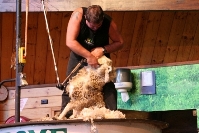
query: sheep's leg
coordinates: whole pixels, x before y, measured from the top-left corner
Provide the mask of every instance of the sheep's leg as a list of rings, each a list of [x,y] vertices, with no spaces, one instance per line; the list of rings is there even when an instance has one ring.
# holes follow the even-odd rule
[[[61,120],[64,118],[68,111],[69,111],[74,108],[74,106],[73,108],[74,104],[68,103],[62,112],[58,117],[58,118],[56,119]]]
[[[69,117],[71,118],[69,119],[74,119],[78,117],[79,114],[80,116],[81,111],[76,111],[78,110],[73,109],[73,115]]]

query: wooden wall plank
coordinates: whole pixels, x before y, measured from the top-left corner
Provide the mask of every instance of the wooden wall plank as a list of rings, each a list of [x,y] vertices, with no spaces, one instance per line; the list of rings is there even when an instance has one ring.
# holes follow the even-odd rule
[[[180,44],[177,57],[176,62],[188,61],[187,60],[189,59],[189,55],[191,52],[191,48],[193,43],[196,30],[197,29],[197,25],[199,21],[199,15],[198,11],[189,11],[188,14],[184,30],[184,32],[183,32]]]
[[[38,14],[40,13],[29,13],[28,16],[28,23],[27,40],[27,50],[26,63],[24,67],[24,73],[26,73],[26,77],[27,77],[26,79],[28,83],[29,84],[33,84],[34,82],[34,70],[35,64],[34,66],[35,60],[36,47],[37,39],[38,23]]]
[[[169,12],[169,11],[167,12],[162,12],[161,20],[158,32],[157,38],[155,44],[155,46],[152,59],[151,62],[151,64],[162,64],[164,61],[164,57],[166,50],[168,42],[168,40],[170,33],[173,20],[174,14],[174,12]]]
[[[11,79],[12,78],[10,66],[11,66],[11,56],[13,49],[13,33],[15,29],[14,24],[14,13],[3,13],[2,16],[2,39],[1,58],[1,79],[3,80],[7,79]],[[8,86],[12,85],[11,84],[10,81],[8,84],[8,82],[3,85]]]
[[[121,33],[123,22],[121,19],[122,18],[123,20],[124,12],[116,11],[118,12],[109,11],[105,11],[105,13],[109,15],[111,18],[112,16],[112,18],[116,24],[119,32]],[[114,67],[116,64],[117,59],[117,55],[118,51],[114,52],[110,54],[112,61]],[[110,38],[109,40],[110,44],[112,41]]]
[[[119,32],[121,33],[122,29],[124,12],[119,11],[115,12],[111,11],[105,11],[105,13],[109,15],[111,18],[112,16],[112,18],[116,24]],[[117,59],[117,55],[118,51],[117,51],[115,52],[114,52],[110,54],[112,61],[113,66],[116,66]],[[110,38],[109,40],[110,44],[112,41]]]
[[[47,52],[48,40],[49,42],[48,38],[46,28],[45,22],[44,15],[43,13],[39,13],[38,16],[38,23],[37,40],[36,47],[35,60],[34,69],[35,67],[34,74],[34,79],[33,84],[44,84],[45,82],[45,75],[46,69],[47,65],[46,67]],[[47,18],[49,21],[50,14],[48,14]]]
[[[184,28],[186,20],[187,14],[187,12],[185,11],[178,11],[180,12],[176,12],[175,14],[173,23],[172,28],[169,39],[166,52],[164,59],[164,63],[168,63],[175,62],[177,57],[177,54],[179,47],[180,42]]]
[[[149,12],[138,12],[136,20],[135,29],[134,33],[132,37],[132,41],[131,48],[130,52],[127,66],[135,66],[139,65],[143,43],[143,39],[145,35],[146,31],[146,25],[148,20],[149,14]]]
[[[52,96],[54,95],[47,97],[25,97],[27,98],[27,102],[26,102],[24,107],[23,109],[39,108],[53,107],[57,106],[61,106],[61,96]],[[11,100],[8,100],[2,104],[0,104],[1,110],[1,111],[5,111],[14,110],[15,108],[15,100],[13,99],[9,99]],[[41,100],[44,100],[42,99],[46,99],[48,100],[48,104],[41,104]],[[25,98],[23,98],[20,99],[23,101],[23,99],[25,100]]]
[[[26,18],[26,14],[25,13],[21,13],[21,17],[20,21],[21,21],[20,25],[21,29],[21,46],[25,46],[25,30]]]
[[[60,78],[60,82],[63,82],[65,80],[66,76],[66,71],[69,57],[70,53],[70,49],[66,46],[66,34],[68,22],[70,18],[72,12],[64,12],[62,16],[62,21],[61,32],[60,43],[59,48],[58,69],[58,73]]]
[[[33,119],[39,119],[47,115],[48,113],[51,117],[53,115],[54,117],[55,111],[58,112],[59,112],[61,108],[61,97],[62,91],[60,90],[55,87],[45,87],[41,88],[33,88],[21,89],[21,102],[20,106],[22,106],[25,99],[27,99],[27,102],[26,102],[24,107],[21,112],[20,115]],[[0,102],[0,120],[1,122],[4,121],[10,117],[10,116],[15,115],[15,110],[14,112],[15,106],[15,90],[10,90],[9,88],[9,96],[7,100],[3,102]],[[48,104],[41,104],[41,100],[44,100],[42,99],[46,99],[48,100]],[[38,114],[40,110],[40,112],[42,113]]]
[[[55,87],[42,87],[44,88],[39,88],[25,89],[21,89],[21,96],[19,97],[24,98],[28,98],[26,97],[30,98],[30,97],[32,98],[37,97],[41,97],[56,96],[61,96],[62,92],[62,91]],[[15,90],[9,90],[9,93],[8,100],[13,99],[15,99]]]
[[[12,14],[15,15],[12,17],[14,17],[13,21],[14,31],[13,29],[12,40],[12,53],[15,53],[16,51],[16,38],[17,40],[16,35],[16,26],[17,28],[16,21],[17,21],[16,18],[16,13]],[[11,70],[11,78],[15,78],[16,76],[16,69],[14,69],[14,66]],[[10,82],[11,86],[15,86],[15,82],[11,82],[11,84]],[[16,57],[15,58],[16,60]]]
[[[123,50],[121,50],[117,53],[116,66],[123,67],[127,65],[128,60],[131,46],[132,40],[132,36],[134,31],[136,18],[137,16],[137,12],[125,12],[123,20],[122,30],[121,33],[123,36],[124,41],[124,45],[122,49]]]
[[[2,51],[2,13],[0,13],[0,51]],[[2,52],[0,52],[0,61],[1,63],[2,54]],[[1,77],[0,75],[0,81],[2,80]],[[0,74],[1,76],[1,69],[0,70]],[[1,65],[0,63],[0,68],[1,66]]]
[[[125,41],[124,48],[117,52],[112,53],[111,56],[114,67],[125,66],[138,66],[141,61],[144,64],[152,64],[169,63],[187,60],[191,61],[199,59],[198,53],[199,49],[198,41],[198,17],[199,11],[160,11],[163,13],[157,36],[154,40],[146,40],[154,35],[153,30],[149,32],[148,29],[146,32],[148,18],[150,13],[154,14],[154,11],[131,12],[125,11],[106,11],[107,14],[111,15],[118,26],[118,28],[122,35]],[[29,14],[28,49],[27,62],[24,67],[24,73],[26,73],[29,85],[44,84],[50,83],[51,84],[56,82],[56,78],[55,74],[54,65],[52,62],[52,54],[50,49],[49,51],[49,42],[43,12],[35,12]],[[0,75],[1,80],[15,78],[15,70],[10,68],[10,59],[12,51],[16,44],[16,30],[15,32],[16,22],[15,13],[2,13],[1,15],[2,19],[0,20],[1,24],[1,43],[0,60],[1,62]],[[56,50],[56,59],[59,73],[61,83],[66,77],[66,66],[68,62],[69,52],[70,51],[65,45],[65,34],[69,17],[71,12],[60,12],[57,14],[62,14],[58,21],[54,20],[55,30],[52,34],[53,39],[58,43]],[[22,43],[24,43],[25,13],[22,13]],[[144,56],[148,50],[149,43],[155,44],[155,49],[149,53],[154,53],[146,57]],[[135,26],[129,28],[130,22],[135,20]],[[5,86],[14,86],[15,82],[10,83],[6,83]],[[54,12],[48,12],[47,19],[51,21],[50,15]],[[130,14],[133,14],[137,12],[137,16],[134,20]],[[188,44],[192,44],[191,47],[187,48]],[[128,58],[126,56],[129,51]],[[149,61],[149,57],[151,58],[151,62]],[[58,25],[58,28],[55,26]]]
[[[111,14],[112,19],[113,19],[117,26],[119,32],[121,33],[122,29],[124,14],[124,12],[111,12],[109,15]],[[111,58],[113,61],[113,66],[116,66],[117,60],[118,62],[118,57],[117,56],[119,51],[117,51],[112,53],[111,54]],[[113,41],[109,40],[110,43]]]
[[[17,24],[16,26],[17,23],[16,20],[17,22],[16,13],[14,13],[14,17],[13,22],[14,26],[13,37],[12,42],[13,40],[13,46],[12,44],[13,49],[12,53],[16,52],[16,40],[17,42],[16,35],[16,31],[17,33],[16,28]],[[11,70],[12,76],[12,78],[15,78],[16,76],[16,69],[12,68]],[[11,82],[11,86],[15,86],[15,82]],[[21,25],[20,24],[20,26],[21,26]]]
[[[147,25],[146,33],[144,39],[143,46],[141,54],[140,65],[150,65],[151,63],[151,61],[154,49],[155,43],[157,36],[158,31],[160,23],[161,17],[162,12],[151,12],[149,16],[148,22]]]
[[[114,11],[110,12],[110,14],[109,14],[115,22],[117,26],[119,32],[122,32],[122,28],[124,27],[122,27],[124,23],[125,14],[126,13],[122,11],[112,12]]]
[[[37,108],[33,109],[26,109],[21,112],[20,111],[20,115],[28,118],[32,120],[37,120],[38,118],[38,120],[45,117],[48,113],[50,118],[51,116],[52,118],[51,108]],[[7,111],[0,111],[0,117],[1,121],[5,121],[10,117],[15,115],[15,110],[11,110]]]
[[[48,22],[50,33],[51,37],[53,42],[52,43],[53,51],[56,64],[57,65],[59,48],[60,42],[61,30],[62,20],[61,22],[62,18],[62,13],[51,13],[50,18]],[[58,82],[56,80],[56,75],[52,53],[50,42],[48,42],[47,60],[46,64],[47,68],[46,66],[45,81],[45,83],[54,83]]]
[[[199,40],[199,22],[198,22],[195,35],[194,38],[194,39],[191,50],[189,57],[188,61],[189,59],[189,61],[194,60],[195,60],[199,59],[199,53],[198,55],[199,51],[199,42],[198,44]]]
[[[114,12],[111,11],[105,11],[103,12],[112,17],[112,13]],[[119,13],[119,12],[118,11],[118,13]]]

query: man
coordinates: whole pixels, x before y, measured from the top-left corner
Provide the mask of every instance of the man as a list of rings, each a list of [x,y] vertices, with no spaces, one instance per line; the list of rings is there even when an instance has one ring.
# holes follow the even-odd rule
[[[67,75],[69,75],[74,68],[82,59],[86,59],[87,63],[83,64],[79,69],[83,67],[88,64],[94,68],[97,68],[98,64],[98,58],[99,58],[104,55],[110,58],[110,53],[118,50],[122,48],[123,44],[123,40],[120,34],[117,29],[117,27],[115,23],[111,18],[111,17],[105,14],[104,13],[102,9],[99,5],[93,5],[86,8],[79,8],[75,10],[72,14],[70,19],[68,23],[66,38],[66,44],[71,50],[68,66],[67,71]],[[103,88],[105,107],[111,110],[116,110],[117,108],[117,92],[116,90],[113,82],[108,82]],[[69,96],[65,91],[62,95],[62,107],[61,111],[63,110],[66,105],[70,100]],[[72,112],[71,112],[66,115],[67,119],[70,116]],[[109,37],[112,41],[110,44],[109,41]],[[73,76],[78,72],[76,71],[77,72],[71,76]]]

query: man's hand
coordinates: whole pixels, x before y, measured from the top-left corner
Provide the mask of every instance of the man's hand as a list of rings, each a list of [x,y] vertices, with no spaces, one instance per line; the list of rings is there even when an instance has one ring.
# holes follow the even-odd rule
[[[98,58],[102,57],[104,53],[103,52],[103,48],[102,47],[99,47],[95,48],[91,50],[91,54],[95,56],[97,58]]]
[[[98,58],[91,54],[92,55],[88,57],[87,60],[88,65],[89,65],[94,68],[98,68],[99,64],[98,62]]]

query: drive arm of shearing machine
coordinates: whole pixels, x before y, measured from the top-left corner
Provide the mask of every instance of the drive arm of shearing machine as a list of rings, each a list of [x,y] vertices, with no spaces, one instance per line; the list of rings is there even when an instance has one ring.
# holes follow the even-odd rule
[[[82,59],[71,72],[62,83],[58,83],[56,86],[58,89],[63,90],[65,89],[68,81],[72,75],[72,74],[76,72],[81,65],[86,62],[86,59]]]

